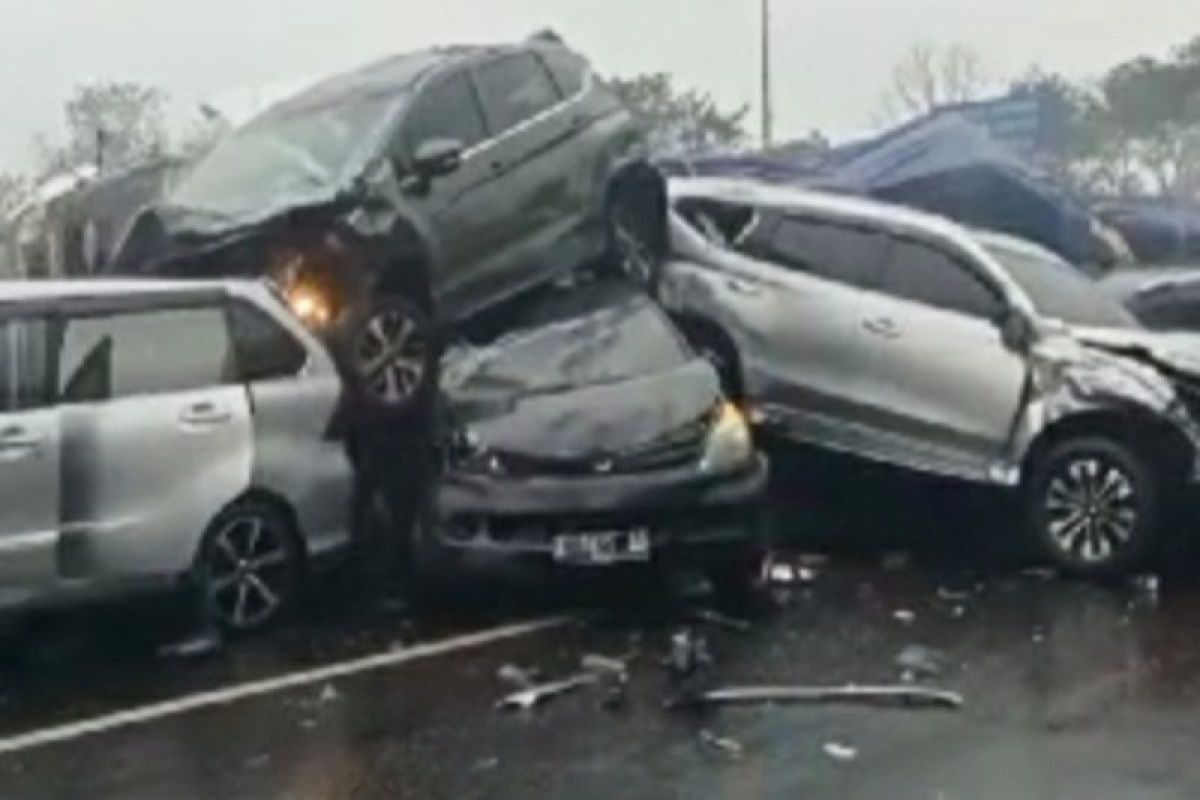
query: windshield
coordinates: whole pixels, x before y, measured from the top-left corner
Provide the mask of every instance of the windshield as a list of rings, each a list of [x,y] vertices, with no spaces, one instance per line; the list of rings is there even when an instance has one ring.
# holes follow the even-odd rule
[[[984,241],[984,248],[1000,262],[1007,272],[1025,292],[1041,316],[1080,326],[1132,328],[1140,327],[1134,317],[1118,303],[1100,291],[1097,286],[1067,263],[1050,254]]]
[[[270,113],[239,130],[201,161],[175,191],[171,202],[180,207],[204,210],[230,216],[279,205],[281,199],[324,194],[339,185],[355,167],[386,123],[397,101],[394,93],[361,96],[287,113]]]

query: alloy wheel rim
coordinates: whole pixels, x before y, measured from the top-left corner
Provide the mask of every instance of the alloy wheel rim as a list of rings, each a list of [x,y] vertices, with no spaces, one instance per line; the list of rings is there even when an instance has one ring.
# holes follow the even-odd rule
[[[286,600],[290,555],[281,533],[259,516],[247,516],[230,521],[215,535],[209,561],[207,590],[211,606],[226,624],[236,629],[247,629],[261,624],[274,615]]]
[[[1132,542],[1138,522],[1137,497],[1133,481],[1127,473],[1116,465],[1095,457],[1070,460],[1050,481],[1044,499],[1047,529],[1055,544],[1065,553],[1089,563],[1101,562],[1109,559]]]
[[[356,350],[358,369],[370,394],[386,404],[395,405],[402,403],[414,395],[424,379],[426,350],[426,344],[421,337],[418,324],[412,317],[400,310],[393,309],[378,313],[368,321],[360,335]]]

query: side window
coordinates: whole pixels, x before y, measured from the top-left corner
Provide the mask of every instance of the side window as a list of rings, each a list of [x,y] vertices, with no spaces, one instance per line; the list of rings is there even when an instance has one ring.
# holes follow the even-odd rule
[[[202,307],[73,316],[64,319],[58,351],[57,394],[63,403],[94,402],[130,396],[184,391],[226,383],[232,373],[232,350],[222,307]]]
[[[530,53],[520,53],[500,57],[481,66],[476,72],[476,79],[482,98],[491,133],[498,135],[558,103],[560,99],[557,89],[540,60]]]
[[[0,410],[27,410],[44,406],[49,403],[51,395],[48,378],[49,364],[47,348],[49,324],[45,318],[29,317],[0,322]]]
[[[425,89],[415,101],[404,125],[404,142],[410,154],[423,143],[431,139],[452,139],[460,141],[467,149],[486,138],[487,134],[481,109],[466,72],[452,75]]]
[[[555,48],[542,51],[541,56],[551,73],[563,97],[571,97],[582,91],[589,70],[587,62],[581,57],[567,50]]]
[[[282,326],[263,311],[244,302],[235,302],[229,308],[229,318],[236,352],[237,372],[240,381],[255,382],[294,376],[302,370],[307,360],[307,354],[303,346]]]
[[[1001,311],[1002,304],[998,295],[956,258],[934,247],[908,239],[894,239],[891,257],[885,274],[883,289],[889,294],[939,308],[991,320]]]
[[[888,247],[887,236],[870,230],[806,219],[791,217],[782,219],[771,233],[762,255],[794,269],[817,277],[855,286],[871,286],[875,284]]]

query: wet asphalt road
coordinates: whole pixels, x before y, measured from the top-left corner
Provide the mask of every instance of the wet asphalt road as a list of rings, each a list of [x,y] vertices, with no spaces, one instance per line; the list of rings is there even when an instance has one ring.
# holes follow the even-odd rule
[[[936,652],[921,681],[963,693],[965,709],[942,711],[844,706],[752,706],[701,711],[663,708],[674,692],[660,663],[670,639],[695,608],[713,605],[699,580],[678,574],[671,586],[631,593],[624,579],[605,581],[587,591],[548,591],[538,583],[482,590],[452,616],[417,615],[402,604],[331,589],[282,629],[192,662],[156,657],[155,648],[186,631],[185,614],[168,602],[46,620],[13,642],[0,687],[0,737],[380,651],[391,652],[520,619],[564,613],[574,622],[527,636],[0,755],[0,798],[815,797],[848,798],[1185,798],[1200,793],[1200,762],[1192,755],[1200,728],[1200,654],[1194,626],[1200,615],[1200,566],[1192,553],[1175,553],[1156,590],[1145,581],[1091,587],[1028,571],[1013,543],[1011,512],[1002,501],[937,486],[905,485],[867,471],[806,467],[791,475],[785,466],[773,506],[773,533],[789,557],[806,553],[814,579],[774,589],[769,602],[722,608],[752,623],[746,632],[698,623],[714,658],[697,685],[892,683],[902,678],[897,656],[914,643]],[[539,669],[549,679],[574,674],[584,653],[634,654],[625,704],[608,710],[601,687],[585,687],[527,713],[498,711],[493,704],[507,691],[496,672],[506,662]]]

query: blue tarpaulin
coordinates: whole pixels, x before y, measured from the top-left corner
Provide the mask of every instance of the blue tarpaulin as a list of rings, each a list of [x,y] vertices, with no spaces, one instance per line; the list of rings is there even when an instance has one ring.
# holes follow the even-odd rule
[[[1175,201],[1156,199],[1111,199],[1094,202],[1094,211],[1103,221],[1121,234],[1139,261],[1146,263],[1179,263],[1200,261],[1200,206]]]
[[[1106,260],[1107,255],[1095,233],[1095,220],[1086,206],[1041,178],[987,132],[954,114],[924,118],[878,137],[834,149],[817,167],[792,163],[785,159],[764,157],[710,158],[691,162],[693,174],[750,177],[864,195],[940,214],[968,225],[1001,231],[1037,242],[1079,265]]]

